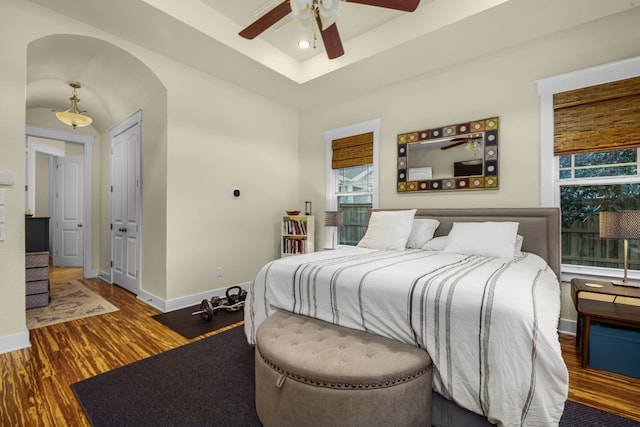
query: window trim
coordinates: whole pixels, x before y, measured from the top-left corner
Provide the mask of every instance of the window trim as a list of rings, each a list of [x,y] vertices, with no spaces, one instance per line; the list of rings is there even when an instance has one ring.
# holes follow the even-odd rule
[[[540,201],[540,207],[560,207],[560,188],[558,176],[559,170],[559,158],[554,156],[554,120],[553,97],[555,93],[563,92],[639,76],[640,72],[640,57],[636,57],[547,78],[536,81],[537,89],[540,102]],[[621,269],[608,269],[561,264],[562,275],[561,280],[569,280],[573,277],[583,276],[610,277],[620,276]],[[629,271],[629,277],[633,279],[640,279],[640,272]],[[568,180],[563,180],[563,184],[569,184]]]
[[[325,210],[337,210],[337,178],[338,174],[337,170],[332,169],[331,163],[332,155],[332,140],[365,133],[373,132],[373,162],[372,171],[373,197],[372,204],[373,208],[379,208],[379,144],[381,123],[381,119],[378,118],[324,131],[325,147],[325,174],[326,178],[325,197]],[[326,228],[324,229],[325,243],[325,247],[330,244],[332,238],[331,231]]]

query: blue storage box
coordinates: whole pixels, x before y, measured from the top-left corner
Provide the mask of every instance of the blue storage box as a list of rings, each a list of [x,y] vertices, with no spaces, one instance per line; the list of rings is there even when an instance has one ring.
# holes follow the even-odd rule
[[[640,331],[601,324],[595,325],[595,324],[590,327],[589,365],[594,368],[640,379]]]

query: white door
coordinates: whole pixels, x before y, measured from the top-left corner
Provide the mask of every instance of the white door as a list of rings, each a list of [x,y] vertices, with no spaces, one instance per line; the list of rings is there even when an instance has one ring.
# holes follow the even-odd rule
[[[55,192],[54,207],[55,211],[53,264],[57,266],[74,267],[83,267],[83,257],[84,253],[83,246],[84,239],[83,208],[83,156],[69,156],[67,157],[56,157],[55,176]]]
[[[121,130],[116,128],[112,134],[112,195],[111,199],[112,209],[112,282],[136,294],[139,290],[139,247],[140,229],[139,225],[140,193],[140,121],[136,121],[132,125]]]

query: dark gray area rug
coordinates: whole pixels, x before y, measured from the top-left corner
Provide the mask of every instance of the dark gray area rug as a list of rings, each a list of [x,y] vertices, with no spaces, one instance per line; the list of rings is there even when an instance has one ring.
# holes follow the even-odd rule
[[[200,305],[198,305],[152,316],[152,318],[177,332],[186,338],[191,339],[196,337],[243,320],[244,316],[244,310],[235,311],[217,310],[212,318],[208,321],[204,320],[200,315],[192,316],[191,313],[196,312],[200,310]]]
[[[71,386],[83,409],[94,427],[133,426],[221,426],[248,427],[261,425],[255,411],[254,372],[254,348],[246,343],[243,327],[238,327],[76,383]],[[639,427],[639,423],[573,402],[567,401],[560,427]]]
[[[94,427],[111,426],[260,426],[255,410],[254,375],[254,348],[247,344],[242,326],[232,329],[93,377],[71,386],[83,409]]]

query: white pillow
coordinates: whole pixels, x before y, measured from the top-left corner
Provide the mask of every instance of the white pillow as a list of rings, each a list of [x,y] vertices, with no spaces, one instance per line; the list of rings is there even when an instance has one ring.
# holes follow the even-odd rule
[[[443,250],[446,244],[447,240],[447,236],[440,236],[434,238],[430,240],[424,245],[422,247],[423,250],[426,250],[441,251]]]
[[[491,256],[503,258],[513,258],[515,253],[517,234],[519,223],[515,222],[474,222],[460,223],[454,222],[452,229],[449,234],[443,252],[471,255]]]
[[[520,256],[522,251],[523,240],[524,238],[523,236],[518,234],[516,238],[516,240],[515,253],[514,251],[515,256]]]
[[[385,249],[404,250],[413,225],[416,209],[411,210],[393,211],[377,211],[372,213],[369,222],[367,230],[364,236],[356,246],[375,249]]]
[[[420,248],[430,240],[432,239],[435,232],[440,223],[438,220],[432,219],[421,219],[414,219],[412,229],[407,242],[407,248]]]

